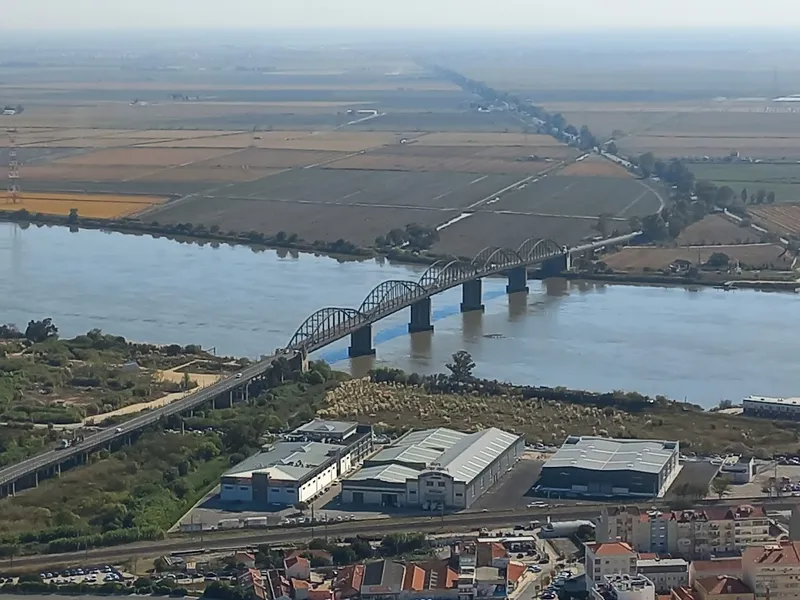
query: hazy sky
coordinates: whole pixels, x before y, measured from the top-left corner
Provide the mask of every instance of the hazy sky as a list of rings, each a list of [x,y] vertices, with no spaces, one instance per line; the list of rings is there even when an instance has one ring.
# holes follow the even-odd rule
[[[545,29],[554,32],[560,28],[701,27],[787,27],[800,29],[800,0],[438,0],[27,0],[0,0],[0,30],[52,29],[211,28],[387,28],[422,27],[426,28]]]

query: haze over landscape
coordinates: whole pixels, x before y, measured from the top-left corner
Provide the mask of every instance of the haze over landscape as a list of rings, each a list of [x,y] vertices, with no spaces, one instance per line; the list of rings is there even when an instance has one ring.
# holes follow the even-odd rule
[[[0,525],[0,594],[135,594],[232,600],[419,600],[432,598],[546,600],[598,597],[600,548],[582,543],[607,537],[640,584],[637,553],[667,552],[690,586],[688,562],[714,555],[745,564],[755,545],[786,543],[777,510],[790,510],[800,494],[800,335],[800,3],[796,0],[574,0],[570,2],[447,0],[81,0],[0,1]],[[485,564],[457,562],[494,527],[515,533],[508,555],[494,536]],[[604,531],[610,505],[628,504],[631,520]],[[460,538],[466,543],[447,561],[434,554],[436,544]],[[787,579],[785,596],[796,600],[796,579]]]
[[[792,28],[800,25],[800,5],[792,0],[766,0],[733,3],[725,0],[673,0],[668,7],[658,0],[573,0],[567,4],[530,0],[505,0],[499,7],[480,0],[231,0],[221,4],[213,0],[138,0],[134,2],[108,2],[104,0],[83,0],[77,3],[49,0],[12,4],[7,0],[0,7],[4,10],[0,30],[43,29],[57,30],[108,29],[214,29],[235,28],[258,29],[304,28],[319,29],[401,29],[408,28],[458,30],[510,29],[564,33],[576,29],[627,29],[631,28],[666,29]]]

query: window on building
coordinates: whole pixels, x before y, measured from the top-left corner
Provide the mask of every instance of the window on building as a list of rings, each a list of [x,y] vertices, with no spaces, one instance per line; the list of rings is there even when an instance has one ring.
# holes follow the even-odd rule
[[[413,495],[417,493],[417,491],[415,490],[410,490],[409,493]]]
[[[431,481],[426,481],[426,487],[433,487],[433,482]]]
[[[445,482],[438,482],[437,485],[442,488],[446,487],[445,484]]]
[[[457,497],[461,497],[464,495],[460,492],[456,492],[455,495]]]

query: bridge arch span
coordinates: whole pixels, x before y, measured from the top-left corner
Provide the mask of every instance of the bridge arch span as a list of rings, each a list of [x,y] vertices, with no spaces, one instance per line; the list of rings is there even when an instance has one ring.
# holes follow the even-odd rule
[[[549,258],[555,256],[564,252],[564,248],[556,242],[550,239],[545,239],[531,238],[522,243],[516,253],[526,262],[533,262]]]
[[[287,349],[295,349],[304,348],[314,343],[342,330],[348,330],[352,327],[368,320],[366,316],[356,309],[348,308],[327,307],[317,311],[308,317],[299,327],[287,345]]]
[[[472,266],[479,270],[490,268],[491,266],[500,267],[510,266],[521,263],[522,259],[515,251],[508,248],[495,246],[483,249],[471,262]]]
[[[361,314],[366,314],[383,307],[389,307],[405,303],[417,297],[424,297],[427,291],[417,282],[405,280],[389,280],[381,283],[374,288],[365,298],[358,310]]]
[[[423,274],[419,281],[419,285],[426,289],[426,290],[444,285],[453,284],[466,278],[475,277],[479,276],[479,271],[470,263],[458,260],[453,260],[449,261],[438,261],[430,266]]]

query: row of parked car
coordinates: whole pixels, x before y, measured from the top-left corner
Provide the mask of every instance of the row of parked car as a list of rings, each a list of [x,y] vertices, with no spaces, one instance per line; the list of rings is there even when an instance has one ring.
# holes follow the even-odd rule
[[[77,583],[98,584],[106,582],[120,582],[135,579],[132,575],[122,573],[115,568],[109,565],[91,568],[72,568],[57,572],[44,572],[40,574],[43,581],[47,583],[54,583],[57,585],[63,585],[71,583]]]

